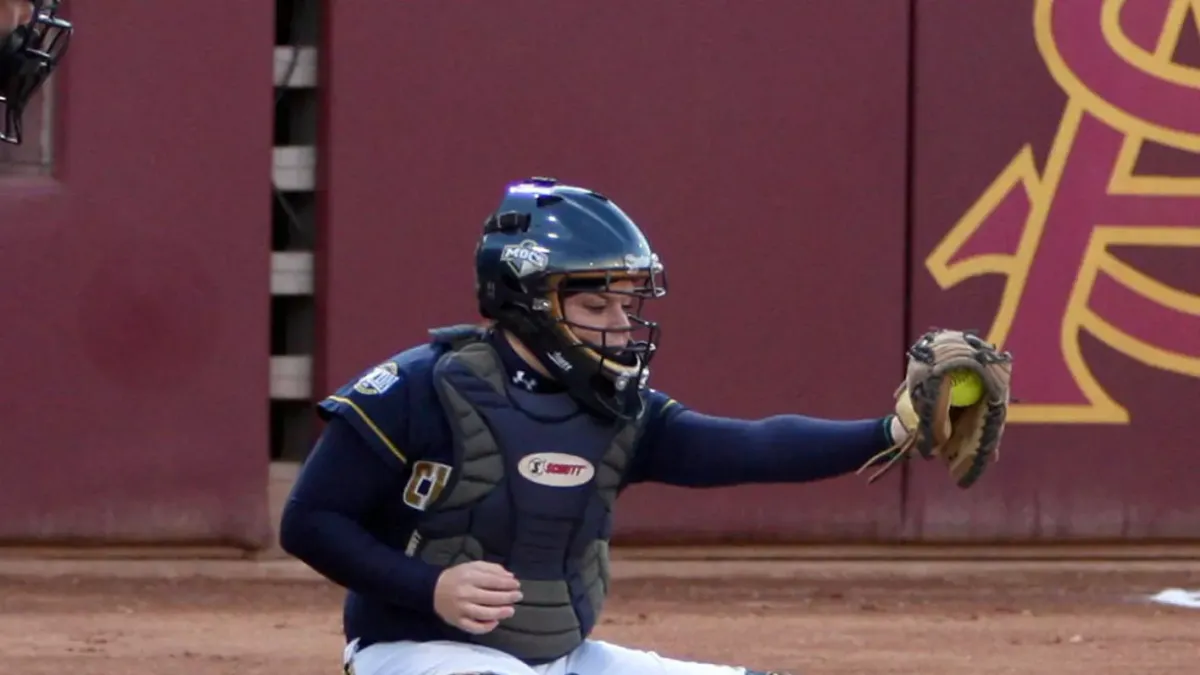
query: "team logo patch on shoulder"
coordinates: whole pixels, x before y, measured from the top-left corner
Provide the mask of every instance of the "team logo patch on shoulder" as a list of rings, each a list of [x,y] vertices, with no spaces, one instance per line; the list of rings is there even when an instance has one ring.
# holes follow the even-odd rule
[[[384,393],[389,389],[399,380],[398,367],[395,363],[389,361],[377,366],[357,381],[353,387],[354,391],[366,395],[376,395]]]
[[[594,477],[595,471],[594,467],[588,460],[569,454],[548,452],[528,455],[520,460],[518,469],[522,476],[532,482],[551,487],[574,487],[586,484]]]
[[[504,247],[501,254],[501,261],[509,264],[519,277],[525,276],[545,270],[549,264],[549,249],[541,246],[531,240],[526,240],[518,244],[511,244]]]

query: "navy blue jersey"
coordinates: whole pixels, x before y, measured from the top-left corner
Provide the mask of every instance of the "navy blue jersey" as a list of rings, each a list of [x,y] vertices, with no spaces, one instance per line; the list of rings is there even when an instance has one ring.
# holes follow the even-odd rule
[[[284,513],[280,536],[284,549],[349,591],[344,615],[346,638],[368,641],[455,639],[461,635],[433,613],[433,593],[440,570],[404,552],[424,508],[444,486],[454,454],[451,433],[433,384],[433,366],[446,348],[430,344],[407,350],[360,374],[318,405],[327,428],[302,469]],[[748,484],[816,481],[852,472],[891,443],[887,417],[839,422],[790,414],[747,420],[707,415],[692,410],[658,391],[647,391],[647,424],[623,478],[623,487],[645,481],[696,488]],[[554,390],[555,384],[538,377],[497,335],[491,339],[511,381],[533,391]],[[362,599],[384,600],[391,609],[382,612]]]

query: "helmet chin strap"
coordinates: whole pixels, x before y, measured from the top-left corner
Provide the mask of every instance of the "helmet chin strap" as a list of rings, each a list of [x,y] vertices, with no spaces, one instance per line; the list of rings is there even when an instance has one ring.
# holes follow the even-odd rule
[[[648,373],[648,369],[640,368],[633,372],[621,375],[588,357],[582,360],[565,356],[574,350],[590,349],[585,342],[580,341],[573,345],[564,345],[557,341],[539,339],[548,328],[539,329],[528,325],[531,335],[528,344],[521,336],[521,330],[501,329],[506,340],[518,357],[527,363],[534,372],[562,385],[580,397],[584,406],[604,416],[626,417],[639,414],[641,405],[633,403]],[[595,375],[601,375],[601,371],[609,371],[600,378],[611,381],[612,391],[596,391],[589,393],[582,390],[596,385]],[[559,323],[558,330],[571,330]],[[570,334],[579,340],[572,330]],[[621,402],[628,399],[628,405]]]
[[[550,370],[520,338],[511,332],[506,330],[501,330],[508,343],[518,355],[524,361],[536,372],[540,375],[552,380],[558,380],[550,371]],[[614,359],[610,359],[614,362],[619,362]]]
[[[530,368],[540,375],[549,379],[556,379],[525,344],[515,335],[509,331],[501,329],[501,332],[507,342],[518,356],[528,364]]]

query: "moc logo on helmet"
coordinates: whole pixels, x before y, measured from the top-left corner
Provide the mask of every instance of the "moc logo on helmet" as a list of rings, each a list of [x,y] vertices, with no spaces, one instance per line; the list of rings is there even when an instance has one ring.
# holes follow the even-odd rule
[[[504,247],[501,254],[501,262],[507,262],[518,276],[522,277],[544,271],[549,265],[549,249],[543,247],[531,240],[526,240],[518,244],[511,244]]]

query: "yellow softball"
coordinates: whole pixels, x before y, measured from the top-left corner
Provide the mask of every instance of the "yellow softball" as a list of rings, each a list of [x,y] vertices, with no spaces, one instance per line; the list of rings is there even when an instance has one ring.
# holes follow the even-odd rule
[[[957,407],[965,407],[973,405],[981,399],[984,389],[982,380],[976,371],[968,369],[957,369],[948,374],[951,384],[951,405]]]

